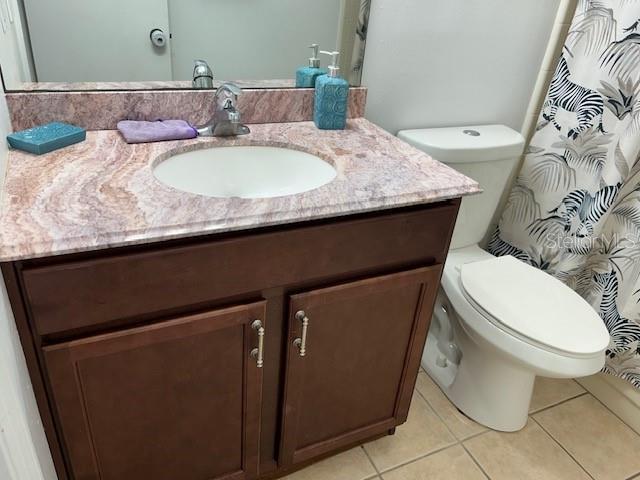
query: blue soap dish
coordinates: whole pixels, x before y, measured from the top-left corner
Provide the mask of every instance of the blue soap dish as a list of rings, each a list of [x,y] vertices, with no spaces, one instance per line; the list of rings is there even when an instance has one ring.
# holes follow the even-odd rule
[[[53,122],[48,124],[13,133],[7,136],[8,143],[11,147],[39,155],[77,143],[84,141],[86,138],[86,130],[76,126],[59,122]]]

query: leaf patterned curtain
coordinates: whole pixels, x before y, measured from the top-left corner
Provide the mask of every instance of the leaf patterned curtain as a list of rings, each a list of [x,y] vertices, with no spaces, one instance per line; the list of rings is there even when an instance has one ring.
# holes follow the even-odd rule
[[[371,5],[371,0],[360,0],[360,7],[356,31],[356,37],[353,49],[351,66],[348,79],[351,85],[360,85],[362,77],[362,70],[364,59],[366,46],[367,34]]]
[[[640,161],[640,0],[580,0],[542,110],[536,132],[531,141],[523,166],[488,250],[495,255],[512,255],[562,280],[586,299],[599,313],[611,335],[604,372],[621,377],[640,389]]]

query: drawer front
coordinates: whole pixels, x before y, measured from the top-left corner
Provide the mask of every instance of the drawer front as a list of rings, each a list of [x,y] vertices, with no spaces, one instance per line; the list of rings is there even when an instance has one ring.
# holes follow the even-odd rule
[[[176,247],[151,247],[146,251],[32,268],[25,267],[22,273],[25,290],[36,332],[43,336],[84,329],[106,323],[146,317],[155,314],[244,295],[257,294],[268,288],[289,286],[304,282],[329,280],[350,274],[365,273],[413,264],[429,265],[444,262],[458,207],[457,201],[419,210],[255,234]]]

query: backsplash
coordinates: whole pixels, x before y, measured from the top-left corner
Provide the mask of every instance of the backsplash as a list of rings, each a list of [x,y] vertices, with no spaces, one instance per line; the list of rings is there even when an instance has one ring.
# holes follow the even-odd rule
[[[6,95],[13,129],[17,131],[54,121],[68,122],[90,130],[104,130],[115,129],[118,121],[123,119],[148,120],[177,118],[186,120],[195,125],[207,122],[213,111],[213,91],[178,90],[174,91],[71,92],[23,93],[10,93]],[[250,124],[310,121],[313,117],[314,89],[246,89],[238,100],[239,109],[242,113],[244,123]],[[355,87],[350,89],[348,112],[349,118],[358,118],[364,115],[368,89],[364,87]]]

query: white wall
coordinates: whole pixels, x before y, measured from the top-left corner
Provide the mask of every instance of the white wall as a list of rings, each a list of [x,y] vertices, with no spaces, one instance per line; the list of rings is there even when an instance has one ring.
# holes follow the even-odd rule
[[[0,479],[5,480],[52,480],[57,479],[35,401],[22,350],[9,304],[4,283],[0,279]],[[3,112],[0,112],[1,119],[0,132],[4,138],[6,132],[6,126]],[[0,110],[4,110],[6,103],[3,95],[0,101]],[[1,152],[3,164],[6,156]],[[2,150],[6,150],[3,144]],[[3,470],[8,471],[4,475]]]
[[[4,283],[0,278],[0,479],[5,480],[51,480],[56,478],[55,472],[41,423],[12,313],[8,301]],[[20,38],[18,19],[17,13],[12,24],[8,23],[6,33],[0,28],[0,59],[5,77],[14,78],[24,74],[19,45],[16,39]],[[11,130],[4,93],[0,91],[0,178],[4,178],[7,155],[6,136]],[[0,9],[2,4],[6,0],[0,0]]]
[[[553,25],[560,0],[402,0],[374,0],[372,8],[362,84],[369,87],[366,117],[393,133],[401,129],[469,124],[503,123],[517,130],[521,129]]]
[[[3,77],[6,85],[10,88],[14,88],[22,82],[30,81],[32,77],[31,69],[24,40],[23,28],[21,22],[20,11],[16,0],[0,0],[0,65],[3,69]]]

